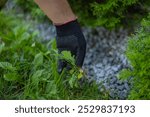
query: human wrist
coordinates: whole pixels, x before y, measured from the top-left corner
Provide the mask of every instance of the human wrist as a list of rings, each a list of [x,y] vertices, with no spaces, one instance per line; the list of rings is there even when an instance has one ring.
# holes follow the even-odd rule
[[[66,17],[56,20],[58,21],[53,21],[53,23],[55,26],[59,26],[64,25],[75,20],[77,20],[77,16],[73,15],[71,16]]]
[[[57,36],[64,36],[74,34],[78,32],[81,32],[81,29],[79,24],[77,20],[77,19],[74,20],[61,25],[55,25],[56,29]]]

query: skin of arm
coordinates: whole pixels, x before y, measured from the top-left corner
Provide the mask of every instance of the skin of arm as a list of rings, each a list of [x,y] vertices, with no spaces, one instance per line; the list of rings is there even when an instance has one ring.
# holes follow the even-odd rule
[[[82,67],[86,51],[86,41],[83,34],[79,24],[75,15],[71,9],[67,0],[34,0],[37,4],[43,11],[54,24],[56,29],[56,41],[57,47],[60,53],[65,50],[69,51],[73,54],[71,55],[75,55],[76,64],[78,67]],[[66,66],[67,70],[69,68],[67,63],[64,61],[59,60],[58,63],[58,72],[61,73],[64,67],[65,68]]]
[[[71,9],[69,3],[68,4],[67,0],[34,0],[35,2],[43,11],[54,24],[63,24],[72,20],[76,19],[76,17],[72,10]]]

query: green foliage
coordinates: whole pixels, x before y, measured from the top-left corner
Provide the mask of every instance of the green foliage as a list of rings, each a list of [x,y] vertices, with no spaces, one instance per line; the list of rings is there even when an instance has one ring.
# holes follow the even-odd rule
[[[94,3],[92,6],[94,10],[92,11],[94,11],[94,15],[96,15],[98,19],[96,23],[98,25],[104,25],[106,27],[114,27],[122,21],[120,20],[124,17],[124,13],[123,15],[124,11],[128,8],[127,7],[132,5],[136,3],[139,0],[121,0],[123,1],[117,0],[110,0],[106,1],[104,4],[100,4]]]
[[[142,21],[142,25],[141,29],[136,32],[136,34],[129,38],[128,45],[126,52],[126,55],[132,67],[132,70],[123,70],[120,75],[120,78],[124,79],[129,77],[133,77],[132,80],[132,84],[133,86],[129,96],[129,99],[150,99],[150,14],[147,18]]]
[[[5,13],[0,12],[0,19],[1,17],[0,22],[0,33],[6,33],[6,31],[8,31],[12,25],[14,25],[13,21],[12,20],[11,21],[12,17],[8,17],[5,15],[3,14]]]
[[[3,22],[0,22],[0,80],[0,99],[107,99],[107,93],[103,92],[99,92],[97,83],[88,83],[87,79],[82,78],[84,75],[83,71],[75,65],[75,59],[71,56],[70,52],[64,51],[59,55],[56,49],[56,42],[53,40],[46,44],[42,44],[37,37],[37,31],[33,32],[29,31],[33,25],[28,22],[29,25],[27,25],[17,17],[16,18],[4,13],[0,12],[0,20]],[[66,60],[71,67],[71,70],[64,69],[60,75],[57,71],[57,63],[58,59]],[[81,84],[81,80],[85,80]],[[19,25],[15,25],[19,22],[20,21]]]
[[[42,19],[40,20],[46,19],[45,15],[44,14],[40,8],[35,4],[34,0],[14,0],[17,5],[20,6],[22,10],[26,13],[26,12],[31,13],[32,17],[35,18]]]
[[[79,0],[73,1],[75,0],[69,0],[72,6],[72,7],[76,13],[77,14],[78,14],[80,20],[83,24],[95,26],[103,26],[109,28],[113,28],[117,26],[132,26],[140,22],[143,17],[145,17],[150,10],[149,8],[150,4],[150,1],[144,0],[85,0]],[[98,3],[94,1],[99,1]]]
[[[73,9],[73,10],[77,15],[79,19],[81,24],[91,26],[103,26],[109,28],[113,28],[117,26],[120,26],[131,27],[137,24],[141,21],[143,17],[147,16],[148,12],[150,12],[149,5],[150,7],[150,1],[146,0],[68,0],[68,1]],[[18,5],[26,12],[28,12],[32,13],[32,16],[35,17],[35,16],[42,19],[45,18],[43,14],[36,4],[32,1],[34,0],[15,0]],[[95,1],[100,1],[98,2]]]

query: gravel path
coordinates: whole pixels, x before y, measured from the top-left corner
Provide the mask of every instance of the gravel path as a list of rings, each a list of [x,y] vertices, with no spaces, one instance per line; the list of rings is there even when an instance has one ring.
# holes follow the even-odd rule
[[[122,70],[124,68],[128,68],[129,66],[129,64],[125,56],[124,57],[124,52],[126,48],[127,40],[127,36],[128,34],[126,30],[121,29],[118,31],[110,31],[99,27],[95,29],[85,28],[83,29],[85,37],[86,37],[87,41],[87,52],[84,65],[84,69],[86,69],[88,74],[89,78],[92,79],[96,80],[98,83],[102,83],[109,92],[110,90],[110,95],[111,99],[126,99],[127,96],[130,89],[130,87],[127,81],[122,81],[118,80],[117,75],[121,69]],[[103,86],[99,87],[102,92],[103,90]]]
[[[103,84],[99,86],[100,91],[104,91],[104,88],[108,90],[110,95],[110,99],[126,99],[130,89],[130,86],[127,81],[122,81],[118,80],[117,76],[118,72],[124,68],[130,67],[129,66],[129,64],[125,56],[124,57],[124,53],[126,46],[127,40],[127,36],[128,34],[126,30],[121,29],[117,31],[111,31],[104,29],[106,28],[99,27],[92,29],[88,27],[84,27],[83,30],[85,36],[87,41],[87,51],[83,67],[87,73],[87,75],[90,81],[95,79],[97,83],[101,83]],[[56,34],[55,33],[55,28],[48,22],[41,23],[33,21],[32,21],[34,25],[32,30],[39,30],[40,34],[39,36],[43,37],[46,41],[47,40],[54,38]],[[10,1],[7,5],[6,9],[8,10],[16,8],[14,4]],[[24,16],[27,21],[30,20],[30,15],[26,15]]]

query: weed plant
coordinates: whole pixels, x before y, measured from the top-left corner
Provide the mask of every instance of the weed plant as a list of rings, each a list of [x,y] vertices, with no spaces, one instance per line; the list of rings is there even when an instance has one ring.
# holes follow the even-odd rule
[[[87,79],[81,78],[85,76],[83,75],[83,71],[75,65],[75,59],[71,56],[70,52],[64,51],[60,54],[57,52],[55,40],[53,40],[46,44],[40,42],[37,35],[39,32],[35,31],[31,32],[28,30],[32,28],[32,24],[27,25],[23,20],[17,17],[9,15],[3,12],[0,12],[0,99],[58,99],[63,99],[67,100],[72,99],[108,99],[107,92],[101,92],[98,90],[98,86],[95,82],[89,83]],[[64,69],[60,75],[57,71],[57,63],[58,59],[62,59],[68,62],[72,69],[68,70]]]

